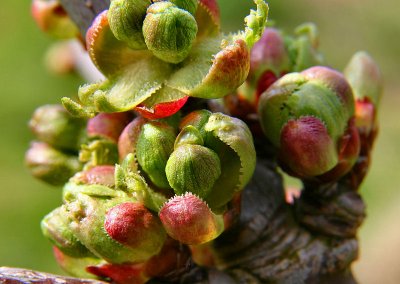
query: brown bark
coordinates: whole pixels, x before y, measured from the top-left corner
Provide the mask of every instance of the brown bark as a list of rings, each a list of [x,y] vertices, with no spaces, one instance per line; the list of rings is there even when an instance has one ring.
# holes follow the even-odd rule
[[[104,284],[105,282],[100,281],[96,280],[84,279],[80,279],[62,276],[30,270],[17,268],[4,267],[0,267],[0,283],[8,284],[27,283],[42,283],[49,284],[53,283],[78,284]]]

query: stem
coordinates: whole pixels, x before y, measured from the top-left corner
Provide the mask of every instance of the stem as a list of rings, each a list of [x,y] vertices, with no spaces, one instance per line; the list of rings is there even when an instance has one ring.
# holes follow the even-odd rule
[[[0,283],[54,283],[85,284],[106,284],[106,282],[96,280],[84,279],[80,279],[62,276],[25,269],[14,268],[6,267],[0,267]]]
[[[80,29],[83,39],[86,35],[86,32],[92,23],[92,22],[97,15],[108,8],[110,4],[110,0],[60,0],[61,3],[65,10]]]

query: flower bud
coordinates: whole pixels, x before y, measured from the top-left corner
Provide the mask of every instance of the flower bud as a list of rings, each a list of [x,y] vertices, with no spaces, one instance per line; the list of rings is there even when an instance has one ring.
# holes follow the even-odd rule
[[[154,255],[159,252],[165,240],[165,232],[158,218],[151,213],[145,206],[139,203],[127,202],[115,206],[108,210],[105,217],[104,227],[108,235],[114,240],[122,244],[138,251],[142,251],[147,254]]]
[[[115,166],[107,165],[103,165],[101,166],[95,166],[89,169],[79,173],[74,176],[73,179],[74,182],[79,184],[83,184],[92,185],[97,184],[102,185],[113,188],[115,185],[115,180],[114,176],[115,172]]]
[[[223,218],[214,214],[204,201],[190,193],[180,196],[176,196],[168,201],[161,209],[159,213],[161,221],[168,234],[173,238],[185,244],[200,244],[208,242],[216,238],[224,229]]]
[[[304,178],[308,178],[322,175],[330,171],[344,159],[350,163],[346,169],[335,175],[335,179],[342,175],[352,167],[359,152],[359,139],[353,136],[359,134],[350,131],[350,134],[352,145],[346,145],[343,139],[347,134],[350,121],[354,113],[354,102],[350,86],[341,73],[329,68],[317,66],[307,69],[300,73],[292,73],[284,76],[271,86],[260,98],[259,113],[263,130],[267,137],[278,150],[281,164],[290,174]],[[352,154],[345,158],[341,156],[342,151]]]
[[[187,192],[193,193],[203,199],[209,194],[221,173],[221,169],[220,160],[217,154],[213,151],[201,145],[195,145],[187,144],[177,147],[169,158],[165,169],[168,181],[171,186],[174,190],[176,194],[181,195]]]
[[[71,42],[67,41],[63,41],[61,42],[57,42],[51,45],[47,50],[45,55],[44,62],[46,68],[51,74],[60,75],[65,75],[73,73],[75,71],[77,60],[76,55],[71,44]]]
[[[151,214],[145,210],[131,210],[128,204],[137,202],[125,192],[107,187],[102,185],[79,185],[72,183],[68,183],[64,189],[64,201],[70,228],[79,241],[97,256],[102,258],[109,262],[118,264],[128,262],[141,262],[145,261],[160,251],[163,244],[163,237],[165,240],[165,233],[161,226],[157,226]],[[135,227],[135,225],[143,224],[143,227]],[[140,231],[140,236],[134,233]],[[124,237],[124,233],[129,233]],[[151,238],[145,238],[151,236]]]
[[[322,65],[323,61],[323,57],[318,51],[318,47],[319,43],[317,27],[312,23],[304,23],[296,28],[295,31],[296,37],[286,37],[287,47],[291,61],[292,68],[291,70],[295,72],[299,72],[313,66]]]
[[[264,31],[262,36],[258,42],[256,42],[251,51],[249,80],[253,80],[258,81],[258,79],[262,77],[262,74],[269,71],[274,73],[276,76],[280,76],[281,72],[286,72],[290,70],[290,62],[288,53],[286,49],[284,39],[279,31],[273,28],[266,28]],[[259,93],[261,94],[266,88]]]
[[[118,140],[118,148],[120,160],[123,160],[129,153],[133,153],[136,152],[136,145],[137,139],[140,133],[142,125],[147,121],[141,117],[137,117],[125,127],[120,136]]]
[[[367,98],[376,106],[378,106],[382,92],[383,86],[383,82],[382,75],[376,63],[368,53],[361,51],[354,54],[344,71],[345,76],[353,90],[353,92],[357,100]]]
[[[97,276],[101,278],[106,278],[112,280],[112,283],[125,284],[142,284],[146,283],[149,279],[144,273],[144,263],[132,264],[117,264],[103,263],[99,265],[91,265],[85,268],[88,272]]]
[[[97,16],[87,35],[88,49],[91,59],[107,78],[102,82],[83,87],[78,93],[79,103],[67,98],[62,98],[62,102],[66,109],[77,116],[92,117],[100,112],[120,112],[129,111],[136,108],[148,118],[156,119],[172,115],[182,107],[188,97],[213,98],[220,98],[236,90],[246,79],[250,66],[250,49],[260,37],[266,25],[268,6],[263,0],[254,0],[258,9],[250,11],[250,15],[245,20],[246,26],[244,32],[227,35],[220,35],[218,10],[215,0],[187,1],[176,0],[168,1],[132,0],[113,0],[106,19],[105,12]],[[140,26],[148,50],[136,50],[129,48],[122,38],[135,34]],[[194,16],[191,13],[197,4],[198,8]],[[148,7],[143,17],[143,7]],[[144,46],[135,46],[131,48],[144,48]],[[142,40],[132,39],[136,43]],[[180,63],[179,65],[169,63]]]
[[[134,114],[127,112],[123,112],[121,113],[101,113],[92,118],[88,120],[87,127],[87,134],[89,138],[99,138],[99,137],[108,139],[116,143],[118,142],[118,138],[125,127],[131,120]]]
[[[62,206],[49,213],[41,222],[41,226],[43,235],[49,239],[65,254],[69,256],[79,258],[93,255],[76,237],[72,232],[68,226],[67,213],[64,206]]]
[[[45,105],[36,109],[29,123],[29,127],[38,139],[58,149],[66,150],[77,151],[84,139],[84,131],[86,123],[85,119],[73,117],[60,105]]]
[[[42,31],[47,33],[55,38],[64,39],[76,37],[79,35],[79,31],[77,27],[73,21],[68,17],[68,15],[58,0],[33,0],[31,9],[33,17],[38,25]]]
[[[365,52],[360,51],[354,55],[345,69],[344,73],[352,88],[356,99],[355,118],[355,122],[364,143],[372,145],[378,128],[377,123],[377,111],[382,93],[383,85],[383,81],[381,73],[377,65],[371,57]]]
[[[190,253],[187,247],[172,239],[168,238],[159,254],[152,257],[147,261],[143,263],[125,264],[116,264],[104,263],[97,265],[91,265],[86,268],[88,272],[103,278],[108,278],[117,283],[130,283],[141,284],[146,283],[150,279],[155,278],[159,279],[165,276],[169,277],[172,274],[178,274],[187,271],[187,263],[190,257]]]
[[[151,0],[112,0],[110,6],[108,13],[108,20],[112,31],[114,35],[117,39],[125,42],[133,49],[146,49],[146,46],[143,35],[142,30],[143,21],[146,15],[147,7],[151,4]]]
[[[153,122],[148,122],[142,126],[142,128],[136,144],[137,152],[137,159],[139,164],[155,185],[161,188],[170,188],[165,172],[165,168],[169,157],[173,150],[175,138],[175,130],[170,126],[165,123]]]
[[[327,129],[324,124],[320,119],[310,116],[305,116],[298,119],[289,120],[284,126],[281,131],[280,146],[280,157],[292,171],[301,176],[313,176],[320,175],[331,169],[337,164],[338,160],[335,144],[331,137],[329,135]]]
[[[164,61],[172,63],[178,63],[184,60],[188,55],[190,51],[198,30],[195,18],[188,12],[179,8],[170,2],[165,2],[163,1],[152,4],[147,10],[147,14],[143,24],[143,32],[145,41],[148,48],[158,58]]]
[[[115,165],[118,161],[118,151],[116,143],[112,141],[104,139],[100,139],[89,142],[88,144],[83,144],[79,153],[79,160],[83,163],[85,163],[85,169],[95,166],[104,165]]]
[[[225,103],[229,110],[230,114],[244,120],[247,124],[252,126],[253,133],[255,133],[258,123],[254,126],[255,123],[253,118],[257,110],[258,101],[261,94],[280,77],[291,69],[291,64],[288,52],[286,48],[284,39],[280,32],[274,28],[266,28],[260,40],[256,42],[251,50],[250,59],[250,68],[249,75],[245,82],[238,88],[236,94],[225,97]]]
[[[82,166],[77,157],[63,153],[42,142],[33,142],[30,147],[25,156],[25,162],[31,173],[34,177],[44,181],[52,185],[61,185],[68,181],[68,179],[81,169]]]
[[[198,0],[170,0],[171,3],[184,10],[185,10],[194,16],[195,16],[199,2]]]

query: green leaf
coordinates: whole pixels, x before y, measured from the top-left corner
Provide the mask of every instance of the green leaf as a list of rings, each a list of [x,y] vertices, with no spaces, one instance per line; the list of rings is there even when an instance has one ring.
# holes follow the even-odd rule
[[[257,10],[251,10],[249,15],[245,18],[246,27],[244,32],[243,37],[248,47],[251,48],[260,38],[266,26],[268,15],[269,8],[267,3],[264,2],[264,0],[254,0],[254,2],[257,6]]]
[[[244,188],[244,187],[252,177],[255,167],[256,161],[256,154],[253,142],[252,134],[246,124],[242,121],[236,118],[225,115],[221,113],[215,113],[210,116],[208,123],[205,126],[205,130],[212,133],[215,137],[217,137],[236,152],[240,159],[241,165],[239,178],[240,182],[237,186],[238,191]]]

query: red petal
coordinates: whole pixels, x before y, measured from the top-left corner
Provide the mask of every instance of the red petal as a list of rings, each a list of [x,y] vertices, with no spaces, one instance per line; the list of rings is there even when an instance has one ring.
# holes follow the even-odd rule
[[[137,106],[134,110],[141,114],[144,117],[148,119],[158,119],[170,116],[174,114],[180,110],[184,105],[187,101],[189,97],[187,96],[186,96],[176,101],[170,102],[160,103],[154,106],[150,109],[142,105]]]
[[[97,276],[104,278],[111,278],[115,283],[122,284],[133,284],[131,283],[140,284],[144,283],[149,279],[143,274],[144,270],[144,264],[103,264],[105,265],[93,266],[89,266],[86,268],[87,272],[91,273]]]

